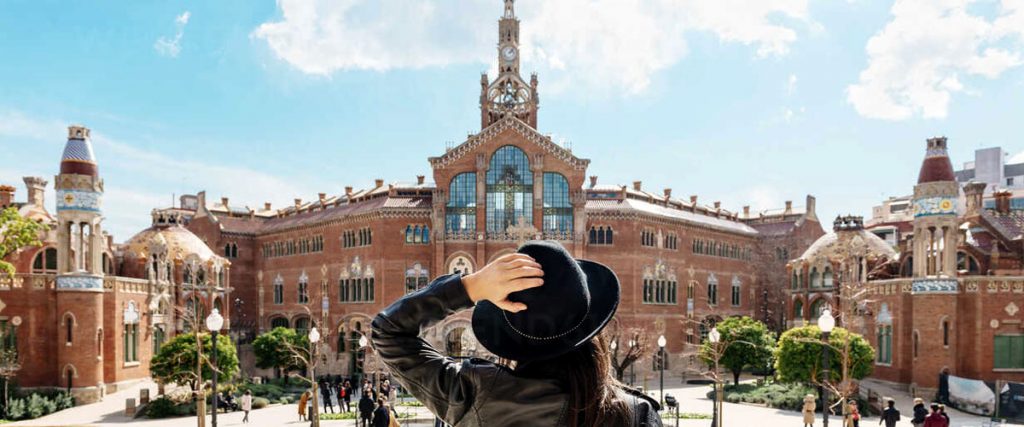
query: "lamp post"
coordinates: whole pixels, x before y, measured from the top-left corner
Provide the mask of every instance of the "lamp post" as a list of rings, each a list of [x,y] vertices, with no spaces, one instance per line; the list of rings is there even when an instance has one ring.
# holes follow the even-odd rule
[[[310,371],[312,387],[312,403],[311,407],[312,413],[310,417],[311,425],[313,427],[318,427],[319,425],[318,409],[319,403],[315,371],[318,354],[318,343],[320,339],[320,334],[317,328],[315,326],[310,329],[308,336],[311,348],[310,351],[309,367]]]
[[[368,350],[369,352],[368,340],[364,334],[359,339],[358,343],[360,347],[363,351],[363,366],[364,378],[370,377],[369,373],[372,373],[372,369],[368,371],[366,362],[369,357]],[[371,380],[371,390],[376,390],[376,379],[374,376]]]
[[[660,335],[658,339],[657,343],[659,347],[659,359],[658,368],[660,372],[660,376],[659,387],[660,390],[659,395],[660,401],[663,405],[665,400],[664,395],[664,374],[665,352],[665,347],[667,343],[664,335]]]
[[[829,352],[829,336],[835,325],[835,320],[832,315],[831,310],[826,308],[821,314],[817,322],[818,326],[821,331],[822,345],[822,385],[819,386],[821,397],[823,416],[823,426],[827,427],[829,418],[828,413],[828,389],[824,386],[830,378],[830,369],[831,363]]]
[[[720,342],[721,335],[715,326],[708,334],[708,339],[712,346],[712,351],[715,358],[714,373],[713,379],[714,395],[712,426],[714,427],[721,426],[721,403],[722,391],[719,382],[718,370],[719,356],[720,358],[718,346]]]
[[[212,427],[217,427],[218,400],[217,383],[218,376],[217,355],[217,342],[218,334],[224,323],[224,319],[220,314],[218,309],[214,308],[205,320],[207,328],[211,333],[212,338],[211,361],[213,369],[212,378]]]
[[[630,363],[630,386],[634,386],[635,378],[635,368],[634,370],[635,361]],[[635,340],[631,339],[628,344],[631,350],[634,349],[637,344]]]

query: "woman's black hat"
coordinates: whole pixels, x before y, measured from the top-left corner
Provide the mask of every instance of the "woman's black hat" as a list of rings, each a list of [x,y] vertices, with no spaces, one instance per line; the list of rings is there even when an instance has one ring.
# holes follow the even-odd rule
[[[574,259],[564,247],[553,241],[531,241],[522,245],[517,252],[531,256],[540,265],[544,273],[542,286],[513,293],[508,296],[509,300],[526,304],[527,309],[517,313],[507,312],[488,301],[479,301],[472,316],[473,331],[478,341],[488,350],[497,356],[522,362],[549,359],[573,350],[598,334],[613,316],[619,303],[620,287],[615,273],[604,265],[591,261]]]

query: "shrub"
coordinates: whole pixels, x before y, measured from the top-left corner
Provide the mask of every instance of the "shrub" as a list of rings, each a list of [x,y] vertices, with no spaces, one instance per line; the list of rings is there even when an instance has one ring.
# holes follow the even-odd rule
[[[146,416],[149,418],[164,418],[178,415],[177,414],[176,409],[177,404],[165,396],[162,396],[151,401],[148,405],[146,411]]]
[[[279,404],[286,405],[290,403],[286,397],[281,397],[278,401]]]
[[[46,411],[47,407],[47,399],[37,394],[33,394],[28,399],[26,403],[26,410],[28,418],[31,419],[37,418],[47,413]]]
[[[252,409],[261,409],[269,406],[270,402],[267,398],[261,397],[254,397],[252,403]]]
[[[71,408],[75,406],[75,402],[74,398],[71,394],[66,392],[63,392],[54,397],[56,401],[57,406],[56,410],[58,411]]]
[[[16,420],[24,418],[26,414],[26,407],[24,399],[13,398],[9,400],[8,411],[8,417],[12,420]]]

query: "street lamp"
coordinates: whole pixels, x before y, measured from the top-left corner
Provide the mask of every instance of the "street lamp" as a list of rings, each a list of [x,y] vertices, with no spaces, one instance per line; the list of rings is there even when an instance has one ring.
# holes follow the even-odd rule
[[[635,361],[630,363],[630,386],[633,386],[635,381],[635,368],[634,370]],[[635,340],[636,339],[631,339],[628,344],[631,350],[634,349],[637,344]]]
[[[363,366],[362,366],[364,378],[370,377],[372,370],[369,373],[367,370],[367,366],[366,362],[368,358],[367,350],[368,348],[368,340],[365,335],[361,335],[358,342],[361,350],[363,350]],[[375,378],[371,380],[371,390],[376,388],[375,382],[372,382],[376,380]]]
[[[658,368],[660,372],[660,391],[659,396],[662,404],[664,404],[664,374],[665,352],[665,347],[667,343],[664,335],[660,335],[658,339],[657,343],[659,347],[659,359]]]
[[[220,314],[218,309],[215,307],[205,320],[206,325],[212,336],[212,346],[211,362],[213,367],[212,384],[212,403],[213,407],[212,416],[212,427],[217,427],[218,398],[217,385],[218,372],[217,359],[217,342],[218,334],[224,324],[224,319]]]
[[[824,385],[830,378],[830,367],[831,363],[829,352],[829,336],[835,325],[835,321],[830,309],[826,308],[822,312],[817,322],[818,326],[821,331],[822,347],[822,384],[819,388],[821,396],[823,415],[823,426],[828,427],[828,390]]]
[[[314,325],[309,332],[308,337],[311,347],[309,366],[312,383],[312,406],[311,404],[312,413],[310,417],[312,427],[319,427],[318,407],[319,403],[315,371],[318,346],[317,344],[321,337],[318,330]]]
[[[715,326],[713,327],[707,336],[712,346],[712,351],[715,358],[715,371],[713,387],[714,387],[714,392],[713,415],[712,426],[721,426],[721,415],[720,411],[722,391],[720,388],[718,373],[718,365],[719,353],[718,345],[722,336]]]

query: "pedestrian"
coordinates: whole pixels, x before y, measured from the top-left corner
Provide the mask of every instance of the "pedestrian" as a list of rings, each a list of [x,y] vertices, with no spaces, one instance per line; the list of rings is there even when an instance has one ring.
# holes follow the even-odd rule
[[[305,421],[306,419],[307,404],[310,397],[309,391],[304,391],[301,395],[298,402],[298,412],[300,421]]]
[[[249,421],[249,413],[252,409],[252,395],[250,390],[246,390],[242,397],[240,399],[241,410],[244,412],[244,416],[242,422],[247,424]]]
[[[595,262],[574,259],[564,247],[553,241],[533,241],[523,244],[516,253],[504,254],[471,274],[451,274],[436,279],[425,289],[406,295],[378,314],[372,324],[373,347],[394,378],[433,413],[441,416],[449,424],[463,426],[542,425],[593,426],[661,426],[660,406],[655,400],[618,382],[612,373],[608,341],[599,333],[614,315],[620,301],[620,284],[613,270]],[[472,332],[480,344],[500,359],[516,361],[512,369],[482,359],[453,360],[419,337],[419,332],[462,310],[472,308]]]
[[[338,399],[340,407],[339,410],[342,410],[346,413],[351,412],[350,402],[351,398],[351,385],[349,381],[345,380],[338,388]]]
[[[363,392],[359,401],[358,408],[359,411],[360,425],[365,427],[369,427],[374,409],[374,400],[371,399],[371,391],[367,387]]]
[[[815,419],[816,403],[816,399],[814,395],[809,394],[804,397],[802,410],[804,427],[813,427]]]
[[[885,427],[895,427],[897,422],[900,421],[900,412],[895,407],[895,401],[891,398],[887,398],[887,407],[883,411],[880,420],[879,424],[885,423]]]
[[[914,398],[913,417],[911,422],[914,427],[922,427],[924,424],[928,413],[924,405],[923,399],[919,398]]]
[[[334,413],[333,409],[332,398],[333,394],[330,383],[325,380],[320,383],[321,392],[320,394],[322,398],[324,409],[325,407],[325,413],[330,410],[330,413]]]
[[[389,427],[391,416],[386,405],[386,400],[382,397],[377,400],[377,406],[373,413],[372,422],[371,427]]]
[[[939,411],[939,405],[936,403],[932,403],[930,407],[932,411],[926,418],[924,423],[924,427],[949,427],[948,421]]]
[[[855,400],[849,400],[848,402],[847,427],[859,427],[860,415],[858,405]]]
[[[950,419],[945,409],[945,405],[941,403],[939,403],[939,412],[945,419],[948,426],[950,423]]]

